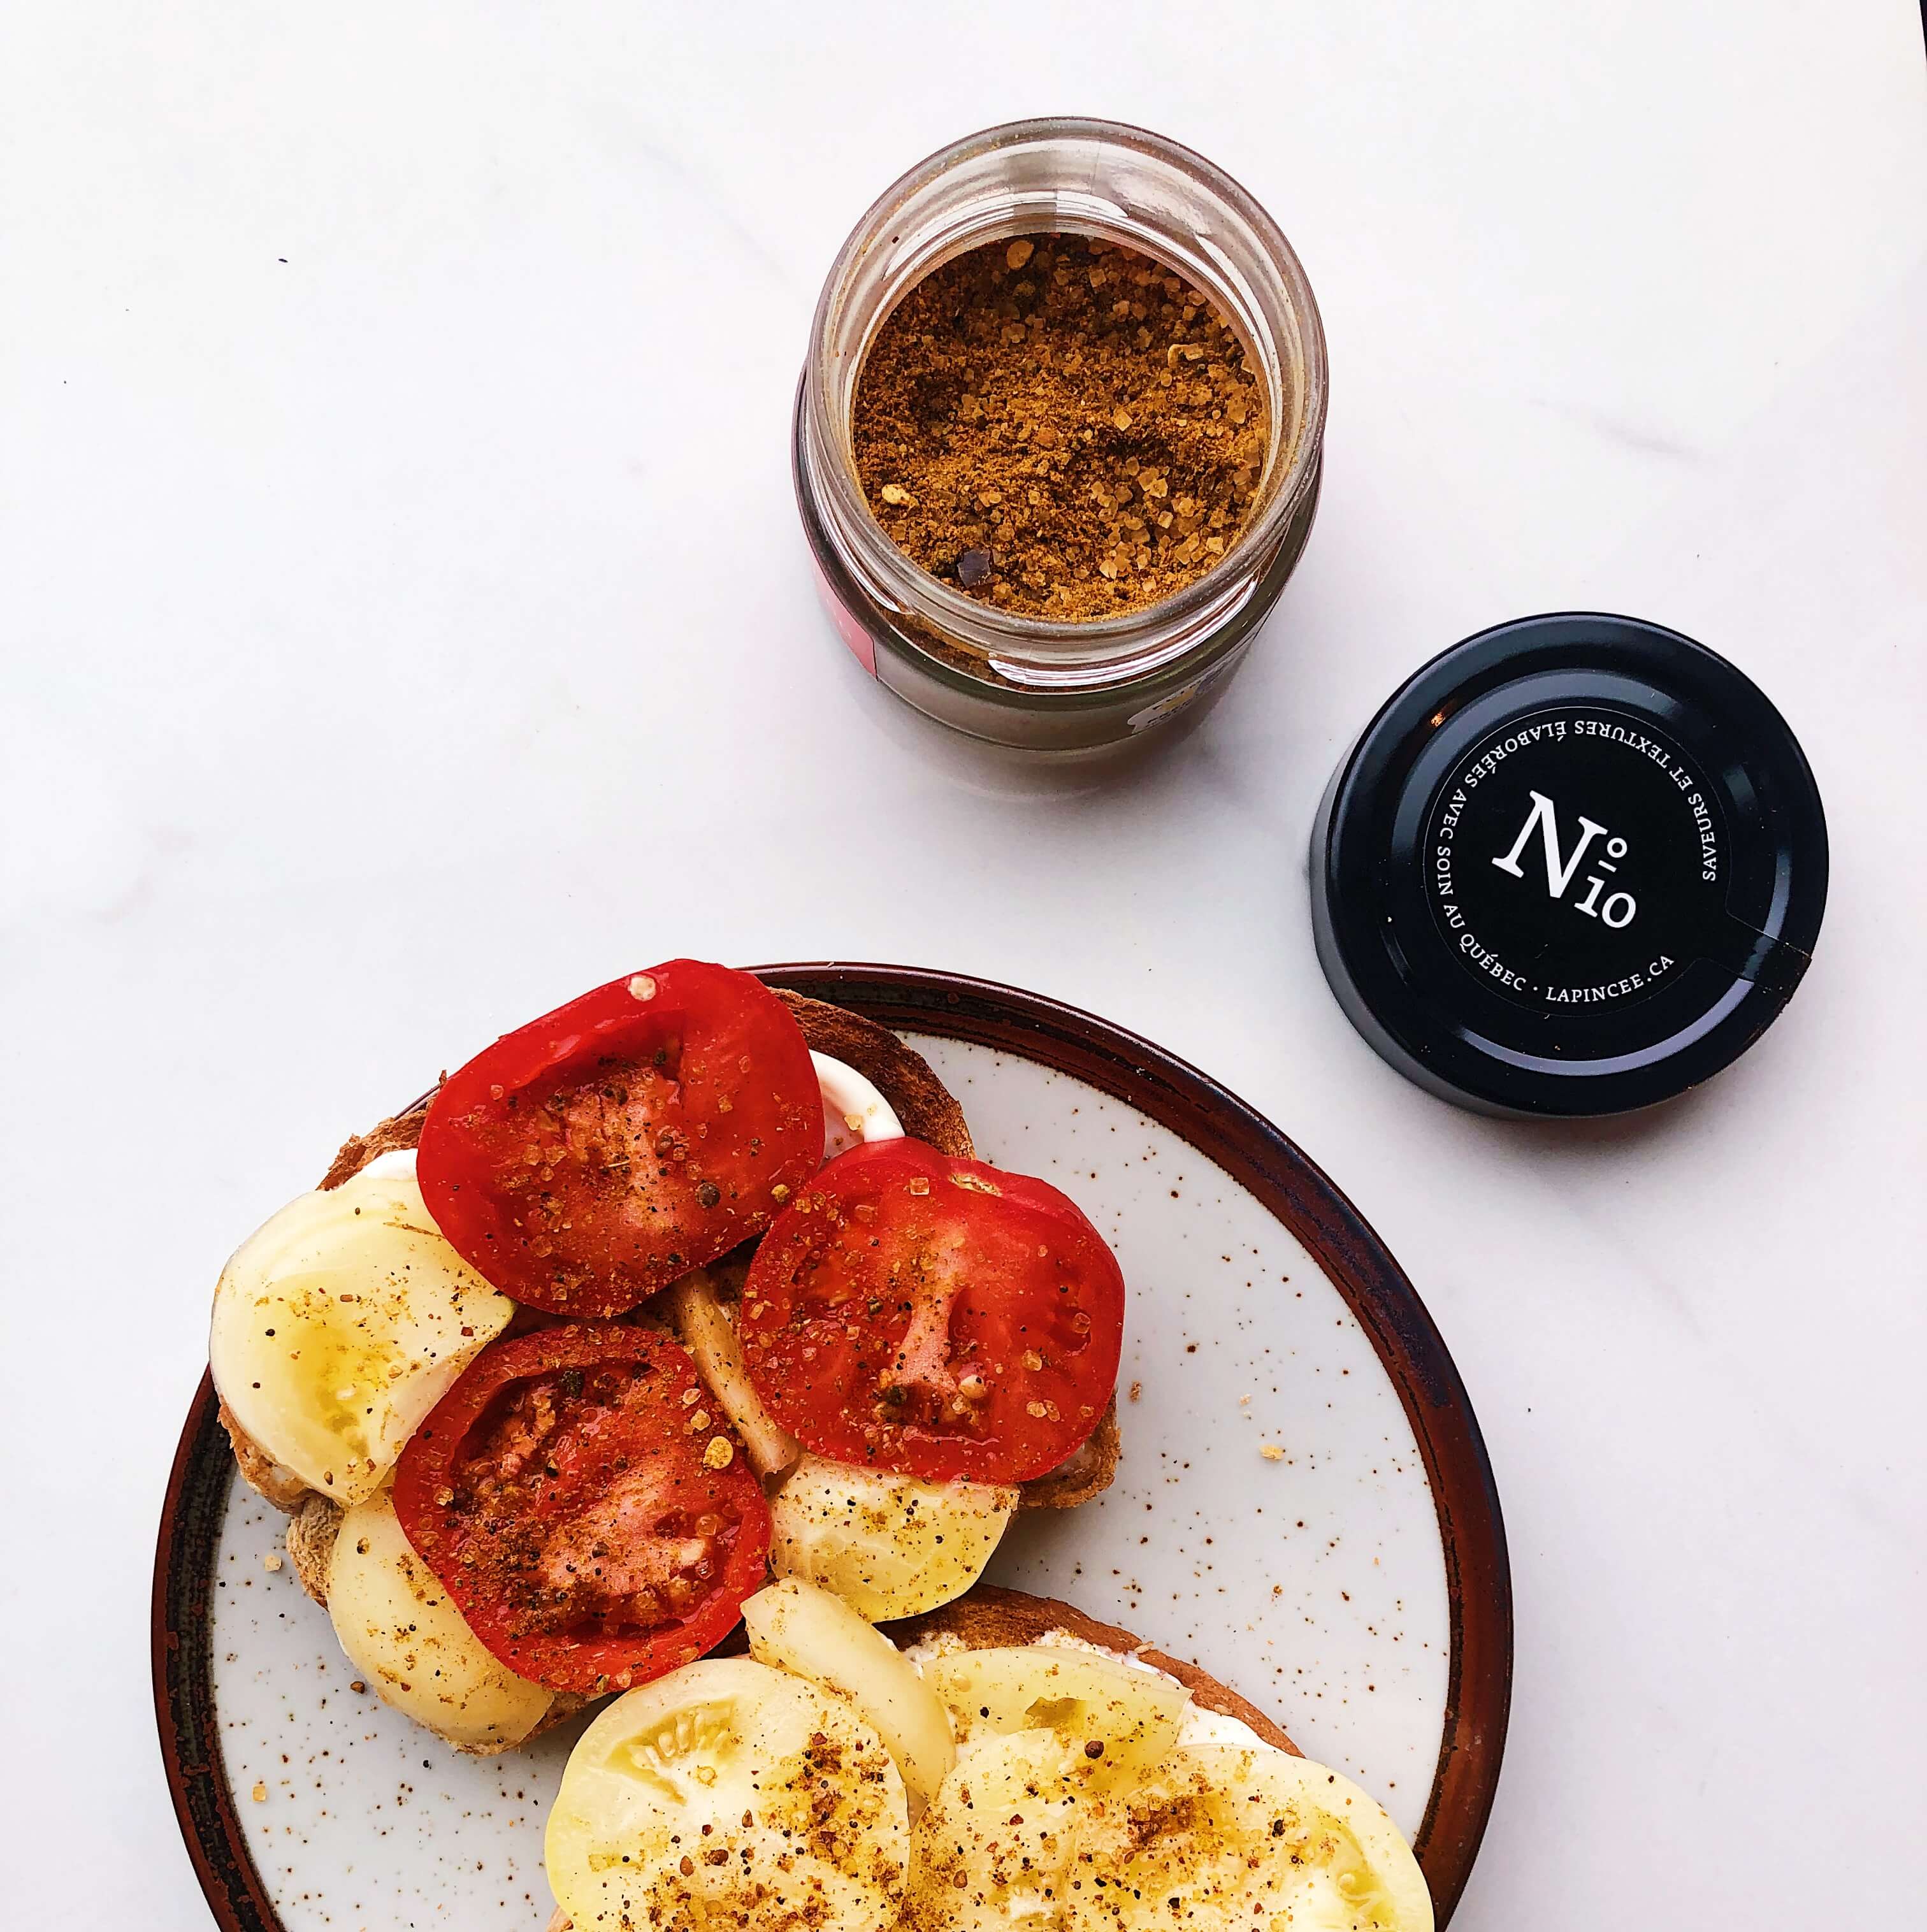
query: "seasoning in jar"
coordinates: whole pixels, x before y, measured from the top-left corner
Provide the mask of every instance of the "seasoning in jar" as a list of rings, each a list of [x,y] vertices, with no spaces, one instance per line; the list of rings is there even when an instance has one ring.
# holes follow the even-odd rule
[[[872,512],[891,539],[922,568],[983,602],[1052,621],[1088,622],[1155,604],[1205,574],[1230,548],[1250,509],[1265,462],[1268,415],[1262,386],[1235,332],[1208,298],[1151,256],[1093,236],[1050,233],[983,244],[939,266],[906,293],[882,323],[864,361],[854,400],[851,432],[857,476]]]

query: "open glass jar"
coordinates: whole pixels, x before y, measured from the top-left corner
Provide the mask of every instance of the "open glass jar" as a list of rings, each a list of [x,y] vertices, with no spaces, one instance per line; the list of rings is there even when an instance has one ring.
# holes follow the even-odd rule
[[[793,460],[797,496],[826,603],[845,640],[867,670],[921,712],[974,736],[1016,747],[1072,752],[1118,743],[1168,725],[1232,674],[1298,561],[1316,508],[1327,382],[1324,335],[1309,282],[1283,232],[1247,193],[1201,156],[1149,132],[1101,120],[1054,118],[1010,124],[970,136],[938,152],[899,179],[867,212],[838,254],[818,302],[795,411]],[[1095,236],[1163,262],[1208,295],[1237,333],[1263,384],[1269,424],[1265,458],[1248,516],[1222,559],[1180,591],[1145,607],[1084,623],[1049,620],[978,602],[918,566],[881,529],[864,496],[852,458],[852,412],[866,352],[896,302],[935,267],[991,241],[1055,231]]]

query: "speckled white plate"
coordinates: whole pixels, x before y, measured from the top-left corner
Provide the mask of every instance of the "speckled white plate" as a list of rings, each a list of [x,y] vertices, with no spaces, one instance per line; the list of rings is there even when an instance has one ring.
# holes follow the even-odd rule
[[[1512,1656],[1509,1584],[1499,1508],[1477,1427],[1449,1358],[1411,1286],[1349,1204],[1280,1132],[1196,1072],[1103,1022],[1014,990],[907,968],[773,968],[766,976],[897,1026],[958,1095],[985,1159],[1050,1179],[1079,1200],[1115,1245],[1130,1286],[1121,1408],[1124,1456],[1113,1488],[1087,1507],[1022,1517],[992,1564],[992,1579],[1063,1598],[1199,1664],[1274,1714],[1309,1755],[1346,1769],[1382,1798],[1415,1842],[1445,1921],[1464,1884],[1488,1810],[1503,1747]],[[539,1932],[553,1909],[540,1861],[545,1813],[580,1723],[497,1759],[461,1757],[365,1693],[279,1552],[284,1520],[239,1481],[205,1384],[183,1437],[163,1522],[155,1582],[155,1687],[162,1740],[183,1829],[217,1922],[230,1932],[458,1927]]]

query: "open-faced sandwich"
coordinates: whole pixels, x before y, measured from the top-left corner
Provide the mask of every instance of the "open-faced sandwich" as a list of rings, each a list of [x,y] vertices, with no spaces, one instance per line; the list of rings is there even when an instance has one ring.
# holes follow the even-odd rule
[[[573,1750],[548,1823],[545,1862],[560,1904],[550,1932],[890,1928],[956,1932],[1158,1932],[1171,1927],[1298,1932],[1430,1932],[1430,1898],[1409,1848],[1379,1804],[1343,1775],[1303,1759],[1274,1722],[1209,1677],[1058,1602],[983,1586],[927,1616],[878,1630],[817,1586],[785,1579],[745,1602],[748,1656],[715,1656],[682,1667],[610,1704]]]
[[[209,1360],[243,1474],[286,1512],[295,1567],[374,1690],[461,1748],[490,1752],[516,1744],[593,1696],[644,1681],[714,1646],[769,1571],[823,1582],[873,1619],[932,1610],[974,1582],[1019,1507],[1070,1507],[1108,1485],[1118,1456],[1114,1392],[1124,1295],[1115,1259],[1082,1213],[1054,1188],[978,1163],[959,1108],[922,1059],[872,1022],[716,965],[680,960],[616,981],[498,1040],[414,1108],[347,1144],[323,1180],[242,1244],[216,1288]]]
[[[679,959],[615,980],[496,1042],[409,1111],[347,1143],[323,1180],[242,1245],[216,1287],[209,1362],[242,1474],[285,1512],[294,1567],[369,1688],[461,1750],[498,1753],[610,1696],[575,1749],[548,1833],[551,1883],[581,1932],[662,1928],[1131,1925],[1174,1923],[1406,1928],[1431,1923],[1422,1880],[1385,1814],[1336,1774],[1305,1768],[1274,1724],[1220,1685],[1058,1605],[977,1582],[1016,1510],[1076,1505],[1109,1485],[1119,1455],[1115,1396],[1126,1297],[1116,1258],[1076,1204],[1051,1185],[979,1162],[959,1106],[920,1057],[874,1022],[717,965]]]

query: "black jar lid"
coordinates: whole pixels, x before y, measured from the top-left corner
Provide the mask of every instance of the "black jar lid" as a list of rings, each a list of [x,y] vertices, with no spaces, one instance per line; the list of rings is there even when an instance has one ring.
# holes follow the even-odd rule
[[[1584,1117],[1627,1111],[1671,1097],[1724,1068],[1754,1041],[1784,1007],[1808,965],[1825,907],[1829,852],[1822,806],[1808,763],[1785,721],[1736,667],[1684,635],[1623,616],[1569,614],[1527,618],[1481,633],[1433,658],[1391,698],[1340,766],[1319,808],[1310,855],[1313,922],[1320,962],[1348,1016],[1388,1063],[1443,1098],[1490,1113]]]

